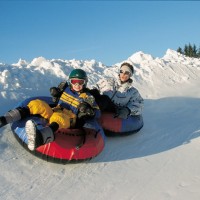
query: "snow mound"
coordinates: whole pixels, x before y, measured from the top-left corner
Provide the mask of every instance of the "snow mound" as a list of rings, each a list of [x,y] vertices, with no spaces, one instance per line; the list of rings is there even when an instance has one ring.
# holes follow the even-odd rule
[[[95,60],[74,60],[76,59],[68,60],[56,59],[48,60],[42,56],[34,59],[29,63],[26,61],[21,59],[15,64],[8,65],[4,64],[0,64],[0,88],[1,90],[0,97],[4,99],[9,97],[12,99],[17,99],[21,96],[24,98],[31,96],[33,91],[37,91],[37,94],[42,95],[42,94],[47,95],[50,87],[59,84],[60,81],[67,79],[69,74],[73,69],[80,68],[87,72],[89,79],[88,87],[93,87],[98,80],[104,77],[111,76],[118,77],[119,67],[122,62],[130,62],[135,67],[135,73],[132,78],[135,86],[139,90],[143,89],[142,96],[150,98],[155,98],[159,96],[165,96],[160,89],[161,88],[168,90],[173,87],[180,87],[181,84],[191,82],[199,79],[200,75],[199,71],[200,67],[200,60],[195,58],[190,58],[180,54],[173,50],[168,49],[162,58],[154,58],[150,55],[146,54],[141,51],[135,53],[123,61],[112,66],[107,66],[100,62],[96,62]],[[151,94],[148,92],[151,91]]]

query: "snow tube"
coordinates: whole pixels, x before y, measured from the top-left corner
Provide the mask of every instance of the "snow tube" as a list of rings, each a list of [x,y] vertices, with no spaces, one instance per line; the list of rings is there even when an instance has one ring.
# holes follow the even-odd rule
[[[99,122],[104,130],[107,137],[108,136],[124,136],[132,134],[138,132],[143,126],[143,119],[142,115],[134,116],[130,116],[126,119],[115,118],[113,117],[113,113],[105,113],[107,112],[103,113],[102,114],[99,121]]]
[[[27,137],[25,129],[25,124],[27,120],[32,119],[38,124],[39,128],[45,127],[48,122],[45,119],[38,115],[38,116],[34,115],[13,123],[11,126],[12,132],[13,130],[14,135],[23,147],[33,154],[47,161],[59,163],[63,163],[63,164],[71,162],[77,162],[91,159],[95,157],[102,152],[105,144],[105,137],[104,132],[102,128],[97,121],[93,120],[88,120],[87,125],[88,125],[84,132],[82,129],[59,129],[55,134],[55,141],[48,144],[43,145],[37,148],[35,151],[29,151],[27,146]],[[51,106],[55,105],[54,104],[51,97],[34,97],[25,100],[18,105],[17,106],[25,107],[31,100],[36,99],[40,99],[45,101]]]

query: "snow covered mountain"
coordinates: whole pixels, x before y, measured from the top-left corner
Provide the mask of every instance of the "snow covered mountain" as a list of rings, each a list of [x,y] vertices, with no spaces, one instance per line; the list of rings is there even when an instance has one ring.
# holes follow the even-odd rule
[[[106,138],[106,145],[104,150],[99,156],[88,162],[72,165],[60,165],[46,162],[35,157],[21,147],[12,135],[9,125],[0,130],[0,199],[5,200],[33,200],[37,199],[44,200],[52,200],[56,199],[63,200],[69,199],[78,200],[102,200],[106,199],[117,200],[185,200],[199,200],[200,196],[199,188],[200,184],[200,161],[199,157],[200,147],[200,94],[199,90],[200,78],[200,59],[186,57],[173,50],[168,49],[162,58],[154,58],[150,55],[140,52],[135,53],[126,60],[134,64],[135,72],[133,79],[134,84],[145,100],[144,115],[144,126],[140,132],[134,135],[120,138]],[[67,79],[69,72],[75,68],[83,68],[89,75],[89,87],[93,87],[100,78],[107,76],[117,76],[120,65],[123,61],[112,66],[107,66],[100,62],[92,61],[54,59],[48,60],[40,56],[29,63],[20,59],[16,64],[6,64],[0,63],[0,99],[1,103],[0,112],[2,114],[22,100],[30,96],[49,95],[49,88],[56,85],[61,81]]]
[[[107,66],[100,62],[96,62],[95,60],[86,61],[78,60],[66,60],[56,59],[48,60],[42,57],[33,59],[29,64],[27,61],[19,59],[18,63],[9,65],[0,63],[0,88],[1,90],[0,97],[6,99],[14,99],[25,98],[33,94],[43,94],[47,95],[50,87],[58,84],[62,80],[67,79],[69,72],[74,68],[81,68],[85,70],[89,77],[89,86],[93,86],[96,82],[96,81],[105,76],[117,76],[120,62],[113,66]],[[127,60],[133,64],[135,69],[135,74],[133,78],[135,86],[139,89],[145,89],[144,97],[157,97],[160,87],[167,89],[168,87],[172,87],[179,84],[192,82],[199,79],[200,61],[199,59],[185,57],[175,51],[168,49],[164,57],[162,58],[154,58],[150,55],[138,52],[129,57]]]

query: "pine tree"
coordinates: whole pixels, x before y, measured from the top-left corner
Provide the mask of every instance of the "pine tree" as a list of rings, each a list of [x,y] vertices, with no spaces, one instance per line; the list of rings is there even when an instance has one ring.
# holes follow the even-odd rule
[[[182,54],[183,54],[182,48],[180,46],[177,50],[177,52],[178,52]]]
[[[189,47],[186,45],[185,44],[184,51],[184,55],[188,56],[189,54]]]
[[[193,56],[191,56],[197,58],[198,57],[197,54],[197,49],[195,44],[194,44],[192,49],[193,51]]]
[[[200,58],[200,45],[199,48],[197,52],[197,57]]]
[[[184,55],[189,57],[200,58],[200,45],[198,49],[197,48],[195,44],[193,44],[193,47],[189,42],[188,46],[186,43],[185,45],[183,51],[181,47],[178,47],[177,52],[178,52]]]
[[[189,57],[193,57],[193,49],[191,44],[189,42],[188,51],[188,55]]]

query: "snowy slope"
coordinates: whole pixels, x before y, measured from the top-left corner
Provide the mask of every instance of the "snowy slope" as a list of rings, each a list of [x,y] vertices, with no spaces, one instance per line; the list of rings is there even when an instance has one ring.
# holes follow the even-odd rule
[[[145,126],[138,134],[119,138],[106,138],[106,145],[104,150],[99,156],[88,162],[76,164],[62,165],[47,162],[39,159],[24,150],[17,142],[13,136],[9,125],[0,130],[0,200],[33,200],[37,199],[44,200],[52,200],[56,199],[63,200],[69,199],[78,200],[102,200],[106,199],[117,200],[189,200],[199,200],[200,196],[200,161],[199,157],[200,147],[200,94],[199,90],[200,78],[200,60],[183,56],[169,49],[163,58],[155,58],[142,52],[138,52],[126,59],[133,64],[136,72],[133,78],[134,84],[139,90],[145,100],[144,117]],[[0,114],[13,107],[18,102],[30,96],[43,94],[48,95],[49,87],[56,85],[62,80],[66,78],[71,69],[80,67],[87,71],[90,79],[89,86],[93,87],[98,79],[105,76],[117,76],[118,68],[121,62],[109,67],[95,61],[61,60],[62,59],[46,60],[43,56],[35,59],[30,63],[20,59],[18,63],[12,65],[0,64],[0,95],[1,103]]]

